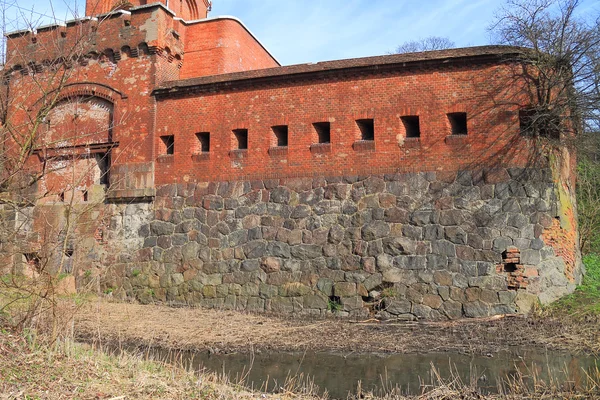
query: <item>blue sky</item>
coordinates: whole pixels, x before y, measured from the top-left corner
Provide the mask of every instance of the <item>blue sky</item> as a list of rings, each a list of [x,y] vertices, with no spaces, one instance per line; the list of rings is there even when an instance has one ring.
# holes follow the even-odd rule
[[[264,0],[257,1],[238,0],[213,0],[213,10],[209,16],[230,15],[240,18],[283,65],[385,54],[394,50],[396,46],[406,41],[432,36],[449,37],[458,47],[490,44],[490,38],[487,29],[499,7],[504,4],[503,0]],[[85,0],[53,0],[52,6],[48,0],[8,0],[6,2],[16,4],[27,19],[38,18],[40,14],[53,14],[60,18],[71,17],[73,11],[83,16]],[[584,15],[600,12],[600,4],[595,0],[583,0],[581,10]],[[12,6],[7,14],[13,15],[17,8]]]

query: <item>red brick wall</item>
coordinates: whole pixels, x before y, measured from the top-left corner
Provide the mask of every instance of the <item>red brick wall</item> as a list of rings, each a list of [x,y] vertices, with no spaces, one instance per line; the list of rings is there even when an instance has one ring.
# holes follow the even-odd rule
[[[124,15],[106,20],[96,26],[91,22],[40,32],[36,35],[28,34],[9,37],[8,46],[7,68],[10,72],[10,86],[9,123],[20,128],[22,135],[33,132],[37,112],[58,99],[58,107],[49,113],[50,129],[44,124],[40,126],[34,147],[44,149],[93,143],[119,142],[119,146],[112,149],[111,162],[114,171],[112,182],[117,187],[128,178],[119,171],[119,166],[152,162],[153,157],[154,107],[155,100],[150,94],[156,85],[157,75],[170,80],[177,77],[177,60],[168,57],[161,47],[167,47],[176,38],[164,38],[152,37],[150,22],[166,24],[173,20],[165,19],[165,11],[141,10],[130,18]],[[100,123],[92,121],[90,109],[79,107],[84,123],[74,124],[74,115],[64,116],[63,109],[75,110],[68,105],[83,99],[88,100],[93,98],[110,108],[110,116],[104,114]],[[44,186],[60,193],[80,178],[68,173],[63,168],[62,172],[45,176]],[[71,67],[67,68],[59,61],[56,68],[47,65],[61,57],[72,59]],[[32,170],[39,170],[43,165],[35,155],[27,163]],[[76,134],[61,138],[57,136],[53,124],[59,124],[59,132],[77,130]],[[153,186],[153,180],[151,175],[140,184]],[[111,136],[103,129],[112,122]],[[73,155],[85,150],[70,151]]]
[[[156,152],[160,154],[159,135],[175,135],[175,156],[160,157],[156,169],[156,184],[163,184],[172,182],[233,180],[271,177],[326,175],[356,175],[400,170],[416,171],[475,169],[482,166],[525,165],[528,152],[532,147],[519,135],[518,110],[519,94],[506,89],[506,79],[511,79],[507,66],[465,66],[379,75],[332,78],[309,82],[274,84],[270,86],[185,96],[180,98],[159,98],[157,106],[157,131]],[[355,120],[374,118],[375,138],[374,151],[355,149],[354,143],[361,137]],[[331,122],[331,145],[322,152],[310,151],[317,136],[312,124],[325,121]],[[269,148],[275,144],[271,127],[275,125],[289,125],[289,145],[286,153],[277,155],[270,154]],[[450,125],[446,114],[452,112],[467,112],[469,134],[464,137],[450,137]],[[233,136],[232,129],[248,129],[248,150],[240,157],[231,157]],[[420,140],[405,139],[406,134],[400,116],[419,115],[421,134]],[[197,132],[211,132],[211,150],[208,158],[191,157],[198,149]]]
[[[276,61],[246,29],[236,19],[223,18],[190,25],[185,28],[185,46],[186,52],[181,74],[181,79],[251,70],[274,67],[279,65]]]

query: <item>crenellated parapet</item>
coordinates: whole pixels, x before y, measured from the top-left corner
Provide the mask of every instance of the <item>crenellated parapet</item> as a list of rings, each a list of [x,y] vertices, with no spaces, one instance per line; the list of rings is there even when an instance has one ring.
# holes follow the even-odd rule
[[[135,58],[145,55],[156,55],[181,69],[184,51],[177,29],[180,22],[173,19],[173,13],[160,4],[142,7],[130,11],[118,10],[107,14],[68,21],[63,24],[46,25],[35,30],[23,30],[7,34],[7,57],[5,68],[9,75],[17,71],[24,75],[40,73],[48,69],[63,67],[70,68],[78,65],[85,66],[93,62],[108,63],[117,63],[124,59]]]

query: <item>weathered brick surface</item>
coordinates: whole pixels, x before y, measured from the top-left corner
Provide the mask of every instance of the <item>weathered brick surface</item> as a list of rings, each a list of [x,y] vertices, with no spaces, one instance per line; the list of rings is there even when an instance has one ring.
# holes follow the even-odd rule
[[[250,89],[221,88],[211,84],[199,84],[193,81],[189,90],[200,90],[197,94],[185,92],[186,88],[166,90],[158,94],[157,131],[159,135],[174,135],[178,151],[156,171],[156,183],[193,182],[297,176],[319,176],[325,171],[340,175],[356,175],[402,171],[434,171],[442,169],[451,171],[488,168],[505,165],[526,166],[531,159],[532,146],[528,140],[519,136],[518,106],[506,106],[501,109],[492,107],[493,97],[488,94],[498,89],[498,82],[509,73],[509,68],[502,65],[467,65],[454,67],[419,68],[407,71],[400,67],[386,74],[364,72],[365,76],[353,75],[352,71],[325,76],[306,77],[297,83],[285,75],[273,83],[263,85],[255,77]],[[458,110],[467,112],[469,134],[448,142],[450,125],[446,114]],[[421,135],[418,147],[406,145],[406,132],[400,116],[419,115]],[[362,138],[356,119],[374,119],[374,150],[367,150],[354,144]],[[331,122],[331,142],[324,151],[316,151],[317,133],[312,123]],[[287,125],[289,130],[288,145],[284,152],[272,152],[277,142],[271,126]],[[248,130],[248,149],[241,153],[234,152],[237,145],[232,130],[242,128]],[[200,144],[196,136],[197,132],[208,132],[210,136],[210,153],[202,159],[193,158],[200,151]],[[516,93],[503,94],[515,98]]]
[[[227,18],[221,18],[187,25],[183,29],[186,54],[180,77],[181,79],[259,69],[266,68],[279,67],[278,63],[273,57],[247,30],[238,20]]]

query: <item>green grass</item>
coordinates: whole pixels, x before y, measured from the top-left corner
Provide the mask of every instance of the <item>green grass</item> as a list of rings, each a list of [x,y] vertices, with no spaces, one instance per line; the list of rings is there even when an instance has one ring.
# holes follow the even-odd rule
[[[576,290],[573,294],[565,297],[550,306],[550,311],[554,313],[571,315],[571,316],[584,318],[600,316],[600,255],[596,254],[590,254],[583,257],[583,261],[586,267],[586,274],[581,285]]]
[[[342,310],[344,308],[343,307],[340,301],[336,299],[329,299],[328,302],[328,310],[332,312],[337,312]]]
[[[57,281],[60,281],[71,275],[72,274],[64,273],[66,272],[61,272],[57,277]]]

